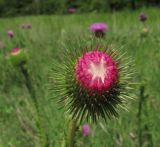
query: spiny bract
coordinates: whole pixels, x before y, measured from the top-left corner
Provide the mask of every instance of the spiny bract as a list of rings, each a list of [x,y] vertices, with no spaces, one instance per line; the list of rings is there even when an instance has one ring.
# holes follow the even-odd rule
[[[67,50],[61,61],[54,62],[53,67],[51,74],[51,88],[53,92],[54,97],[58,99],[59,102],[72,117],[74,119],[78,121],[82,121],[84,119],[90,120],[96,122],[101,118],[106,120],[112,116],[118,116],[118,111],[120,107],[125,108],[126,103],[127,99],[131,98],[129,90],[130,88],[130,81],[132,73],[131,72],[132,65],[125,56],[125,54],[121,54],[119,50],[95,48],[96,49],[74,50]]]

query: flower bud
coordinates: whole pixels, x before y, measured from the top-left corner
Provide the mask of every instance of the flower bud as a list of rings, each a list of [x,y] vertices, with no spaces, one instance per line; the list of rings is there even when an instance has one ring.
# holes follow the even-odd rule
[[[21,65],[25,63],[26,63],[27,57],[26,58],[26,53],[24,52],[25,51],[19,48],[13,48],[11,51],[9,58],[12,64],[17,65]]]

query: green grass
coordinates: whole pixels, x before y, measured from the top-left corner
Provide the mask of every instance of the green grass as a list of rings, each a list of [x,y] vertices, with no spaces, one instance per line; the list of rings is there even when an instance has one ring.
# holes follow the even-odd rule
[[[147,147],[158,147],[160,142],[160,128],[159,126],[160,118],[159,114],[160,110],[160,100],[159,96],[160,86],[160,40],[159,36],[160,32],[160,28],[159,9],[149,9],[143,11],[148,15],[148,19],[145,25],[149,28],[150,31],[147,37],[140,37],[141,30],[144,26],[138,20],[139,11],[134,12],[130,11],[126,11],[117,13],[103,14],[81,14],[58,16],[32,16],[13,18],[0,19],[0,38],[4,43],[4,47],[0,49],[0,147],[30,147],[34,146],[38,147],[42,146],[40,141],[40,137],[36,126],[37,114],[24,83],[24,78],[21,73],[6,60],[11,48],[17,47],[24,48],[28,53],[28,62],[27,66],[35,87],[40,107],[40,113],[43,124],[43,131],[45,131],[47,135],[49,147],[60,147],[60,142],[63,137],[64,121],[62,110],[59,110],[54,100],[51,99],[52,95],[48,89],[48,79],[53,60],[63,53],[65,48],[73,48],[79,45],[85,48],[87,46],[91,46],[92,42],[92,35],[89,31],[88,28],[90,24],[98,21],[108,23],[109,27],[106,37],[102,42],[104,44],[118,48],[122,48],[122,52],[127,50],[129,56],[134,60],[136,74],[133,81],[140,83],[135,88],[134,92],[137,98],[136,101],[132,101],[128,104],[129,112],[120,112],[120,115],[118,119],[109,120],[107,124],[101,122],[96,125],[91,125],[91,135],[87,138],[83,138],[80,132],[77,136],[77,146],[82,147],[134,147],[139,145],[139,132],[141,129],[142,135],[142,146]],[[140,101],[140,85],[145,85],[145,95],[148,95],[144,101]],[[23,30],[20,25],[25,22],[31,22],[33,26],[31,30]],[[138,109],[140,102],[142,105],[141,124],[138,123]],[[14,30],[15,34],[13,39],[8,38],[6,32],[10,29]],[[95,42],[93,43],[96,48]]]

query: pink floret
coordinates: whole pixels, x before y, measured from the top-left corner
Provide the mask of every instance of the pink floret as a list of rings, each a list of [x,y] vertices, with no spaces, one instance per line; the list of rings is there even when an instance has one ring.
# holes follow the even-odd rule
[[[82,126],[82,132],[84,137],[88,136],[90,132],[90,128],[88,124],[86,124]]]
[[[81,56],[78,60],[75,67],[75,73],[77,81],[81,84],[80,85],[89,90],[98,91],[106,91],[110,89],[116,82],[117,84],[118,76],[118,70],[115,62],[110,56],[105,53],[101,51],[93,51],[85,53],[82,57]]]

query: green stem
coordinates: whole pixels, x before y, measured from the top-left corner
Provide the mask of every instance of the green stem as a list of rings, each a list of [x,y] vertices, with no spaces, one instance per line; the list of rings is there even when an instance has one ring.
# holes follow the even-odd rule
[[[32,100],[34,103],[37,114],[38,119],[36,123],[38,129],[40,134],[40,141],[43,147],[44,145],[44,147],[48,146],[46,142],[46,139],[47,137],[43,128],[43,124],[42,122],[41,115],[38,102],[36,97],[36,93],[34,88],[30,77],[28,71],[25,67],[25,64],[21,64],[20,67],[20,69],[25,79],[25,84],[31,96]]]
[[[25,84],[30,94],[32,99],[33,99],[35,105],[37,106],[36,94],[34,88],[32,84],[31,79],[27,70],[25,67],[25,64],[21,64],[20,67],[20,69],[25,79]]]
[[[67,147],[74,147],[75,141],[76,132],[77,128],[77,124],[75,120],[71,120],[69,124],[69,127],[67,137]]]
[[[138,132],[139,130],[138,135],[139,143],[139,147],[143,146],[144,142],[146,141],[150,147],[154,146],[153,145],[152,135],[151,134],[149,130],[149,125],[147,123],[143,124],[142,123],[142,115],[145,115],[148,119],[149,115],[148,117],[147,105],[146,101],[148,97],[148,95],[145,95],[145,88],[143,84],[140,88],[140,96],[139,103],[138,116],[137,114],[138,118]]]
[[[142,114],[142,108],[144,101],[144,86],[141,86],[140,89],[140,96],[138,110],[138,116],[137,114],[138,120],[138,126],[139,134],[138,132],[139,146],[141,147],[142,145],[142,125],[141,121],[143,120],[141,120]]]

